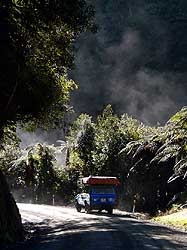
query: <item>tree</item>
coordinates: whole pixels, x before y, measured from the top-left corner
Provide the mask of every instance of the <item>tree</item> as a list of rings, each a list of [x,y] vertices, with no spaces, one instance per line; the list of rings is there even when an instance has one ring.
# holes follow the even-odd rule
[[[70,167],[73,168],[79,169],[81,173],[81,175],[86,176],[92,174],[93,174],[92,153],[95,147],[95,128],[94,124],[91,119],[91,117],[85,114],[81,114],[77,119],[72,125],[68,138],[68,143],[71,145],[70,150]]]
[[[75,85],[73,81],[69,80],[66,73],[68,69],[72,67],[74,54],[74,41],[81,32],[93,29],[93,18],[94,12],[91,6],[88,6],[84,0],[59,0],[55,1],[51,0],[46,1],[36,0],[31,1],[25,0],[2,0],[0,3],[0,52],[1,56],[0,61],[0,84],[1,88],[0,97],[1,101],[0,108],[0,140],[3,134],[3,129],[7,124],[18,121],[20,122],[33,121],[41,126],[45,123],[54,127],[62,120],[63,114],[66,110],[69,96],[69,92]],[[21,226],[21,220],[15,203],[12,199],[1,171],[0,174],[0,205],[0,222],[2,230],[0,234],[1,241],[13,241],[22,237]],[[10,218],[14,221],[10,224]],[[9,211],[9,214],[5,214]]]
[[[126,160],[128,155],[131,160],[129,162],[129,167],[127,176],[127,184],[130,188],[131,195],[139,197],[139,209],[149,211],[150,213],[154,213],[159,209],[164,211],[171,202],[172,198],[178,193],[186,191],[187,182],[186,181],[187,174],[186,173],[187,169],[186,158],[186,122],[187,112],[185,107],[168,120],[165,126],[152,129],[148,129],[148,133],[144,135],[141,139],[129,142],[121,152],[122,154],[125,153],[124,159]]]
[[[16,134],[16,126],[13,124],[10,125],[4,128],[3,133],[3,137],[1,138],[0,153],[0,167],[8,176],[9,169],[12,161],[17,159],[18,155],[20,154],[20,150],[19,145],[20,141]]]
[[[162,146],[156,153],[154,160],[161,162],[167,163],[168,161],[172,159],[173,161],[173,170],[174,172],[172,176],[170,176],[169,183],[174,182],[178,179],[182,182],[186,183],[187,185],[187,163],[186,159],[187,153],[187,108],[183,107],[182,109],[173,116],[170,119],[166,125],[163,131],[163,134],[164,132],[166,138]]]
[[[93,153],[93,163],[95,167],[95,172],[97,172],[97,174],[104,175],[114,175],[118,176],[118,154],[122,147],[124,141],[123,140],[123,135],[120,130],[120,120],[118,116],[113,114],[113,110],[111,105],[107,105],[100,116],[98,116],[96,124],[95,141],[95,149]]]
[[[186,138],[187,120],[187,108],[185,107],[177,113],[162,127],[153,127],[147,126],[125,114],[120,117],[114,114],[111,105],[108,105],[97,119],[95,123],[91,122],[91,118],[85,114],[80,116],[73,125],[71,132],[71,141],[74,146],[71,155],[70,167],[79,171],[81,175],[113,175],[118,177],[121,182],[120,192],[121,200],[121,206],[125,204],[125,208],[131,211],[134,204],[136,211],[142,211],[154,214],[159,210],[165,211],[171,203],[175,195],[181,192],[186,192],[187,188],[187,163],[186,159],[187,153],[187,142]]]
[[[7,120],[18,120],[35,118],[39,121],[41,117],[43,121],[48,119],[49,115],[54,113],[63,114],[66,109],[69,91],[75,87],[74,83],[67,78],[66,70],[72,67],[74,57],[73,53],[74,45],[74,41],[82,31],[91,29],[93,25],[92,21],[93,11],[91,7],[86,5],[85,0],[67,1],[42,1],[38,0],[34,1],[20,0],[3,0],[0,5],[1,17],[0,33],[2,34],[0,40],[0,51],[1,55],[0,64],[1,104],[0,108],[1,112],[1,125],[6,124]],[[50,123],[53,121],[50,116]],[[63,119],[61,115],[58,119]]]

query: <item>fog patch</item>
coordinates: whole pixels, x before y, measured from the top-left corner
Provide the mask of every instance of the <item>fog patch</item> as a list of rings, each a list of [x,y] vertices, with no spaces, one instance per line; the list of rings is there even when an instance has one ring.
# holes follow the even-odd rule
[[[64,140],[64,133],[62,129],[53,129],[46,131],[44,131],[40,129],[36,129],[36,131],[32,132],[28,132],[24,130],[19,127],[17,127],[16,132],[18,136],[21,139],[21,143],[20,145],[23,149],[24,148],[28,146],[33,145],[37,143],[46,144],[51,144],[58,145],[57,140]]]
[[[187,74],[184,72],[180,73],[174,70],[169,70],[170,60],[170,45],[172,37],[171,30],[167,23],[158,16],[152,15],[148,12],[149,4],[145,1],[138,2],[132,1],[121,5],[125,8],[120,8],[120,2],[112,1],[106,2],[105,6],[99,1],[94,1],[96,4],[96,21],[98,21],[100,28],[97,34],[87,34],[82,36],[77,44],[79,50],[75,62],[76,67],[72,74],[73,78],[79,83],[79,90],[72,94],[72,103],[77,114],[86,113],[95,117],[100,113],[107,104],[112,104],[115,112],[119,114],[127,113],[148,124],[165,123],[169,117],[186,105],[187,85]]]

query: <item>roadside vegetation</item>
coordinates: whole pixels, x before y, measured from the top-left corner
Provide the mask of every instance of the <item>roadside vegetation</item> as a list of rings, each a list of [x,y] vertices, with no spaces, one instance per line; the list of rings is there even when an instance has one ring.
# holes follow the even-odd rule
[[[19,149],[19,139],[16,140],[16,134],[10,129],[6,131],[6,135],[5,142],[1,151],[1,164],[17,200],[21,202],[45,203],[50,204],[68,204],[72,202],[74,196],[78,191],[80,187],[79,179],[84,176],[95,175],[115,176],[119,178],[121,185],[119,189],[120,201],[120,208],[128,211],[145,212],[154,215],[159,211],[164,212],[171,208],[173,204],[185,204],[187,201],[187,162],[186,158],[187,150],[186,138],[187,132],[187,108],[184,108],[176,114],[162,127],[155,127],[147,126],[135,119],[126,115],[118,116],[114,114],[111,105],[108,105],[100,116],[94,122],[91,117],[85,114],[80,115],[73,123],[65,142],[59,140],[60,146],[37,144],[33,145],[23,149]],[[57,157],[60,154],[66,155],[66,159],[63,165],[59,164]],[[10,139],[9,133],[15,139]]]
[[[171,209],[167,212],[158,216],[153,218],[152,220],[154,221],[165,225],[174,227],[179,228],[183,230],[187,231],[187,208],[179,208],[179,206],[175,206],[174,205],[175,209]]]
[[[38,126],[48,128],[62,127],[64,115],[69,111],[69,95],[70,91],[76,88],[76,84],[69,78],[67,72],[72,68],[74,60],[74,43],[81,33],[85,31],[93,31],[95,28],[93,23],[94,9],[83,0],[65,1],[44,1],[38,0],[34,1],[20,0],[1,0],[0,5],[0,78],[1,91],[0,94],[0,133],[1,161],[3,162],[0,166],[0,242],[13,242],[22,238],[23,234],[21,219],[17,206],[9,190],[4,173],[8,171],[5,166],[12,157],[16,159],[15,154],[19,153],[19,149],[15,148],[15,143],[10,131],[6,130],[11,130],[15,131],[15,124],[18,123],[32,130]],[[9,137],[4,142],[5,136]],[[13,144],[9,144],[9,139]]]
[[[160,210],[165,211],[175,202],[185,203],[187,199],[186,195],[187,187],[187,162],[186,158],[187,150],[186,138],[187,132],[187,108],[185,107],[171,118],[163,127],[153,127],[147,126],[127,115],[118,116],[113,113],[112,107],[109,104],[94,123],[88,115],[81,115],[74,123],[70,132],[69,138],[71,147],[70,152],[70,167],[79,171],[80,176],[91,175],[113,175],[118,177],[122,184],[120,190],[120,199],[121,207],[129,211],[133,210],[153,214]]]

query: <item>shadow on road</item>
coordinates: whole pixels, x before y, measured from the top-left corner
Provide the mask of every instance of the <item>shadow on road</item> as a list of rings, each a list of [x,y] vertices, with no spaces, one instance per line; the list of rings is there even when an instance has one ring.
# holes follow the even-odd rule
[[[139,249],[143,250],[146,249],[153,250],[162,249],[173,250],[186,249],[186,242],[187,234],[171,228],[136,220],[129,215],[110,215],[102,213],[95,216],[86,215],[83,217],[76,218],[78,219],[61,222],[56,222],[54,223],[48,220],[45,220],[40,223],[34,225],[30,224],[30,231],[32,230],[32,236],[25,241],[20,243],[15,246],[10,246],[4,249],[18,250],[81,250],[98,250],[102,249],[113,250],[130,250]],[[178,241],[179,238],[184,240]]]

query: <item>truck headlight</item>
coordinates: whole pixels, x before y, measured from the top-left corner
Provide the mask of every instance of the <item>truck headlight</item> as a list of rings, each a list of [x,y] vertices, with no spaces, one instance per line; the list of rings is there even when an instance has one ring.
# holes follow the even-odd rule
[[[113,198],[108,198],[109,203],[110,202],[114,202],[116,200]]]

